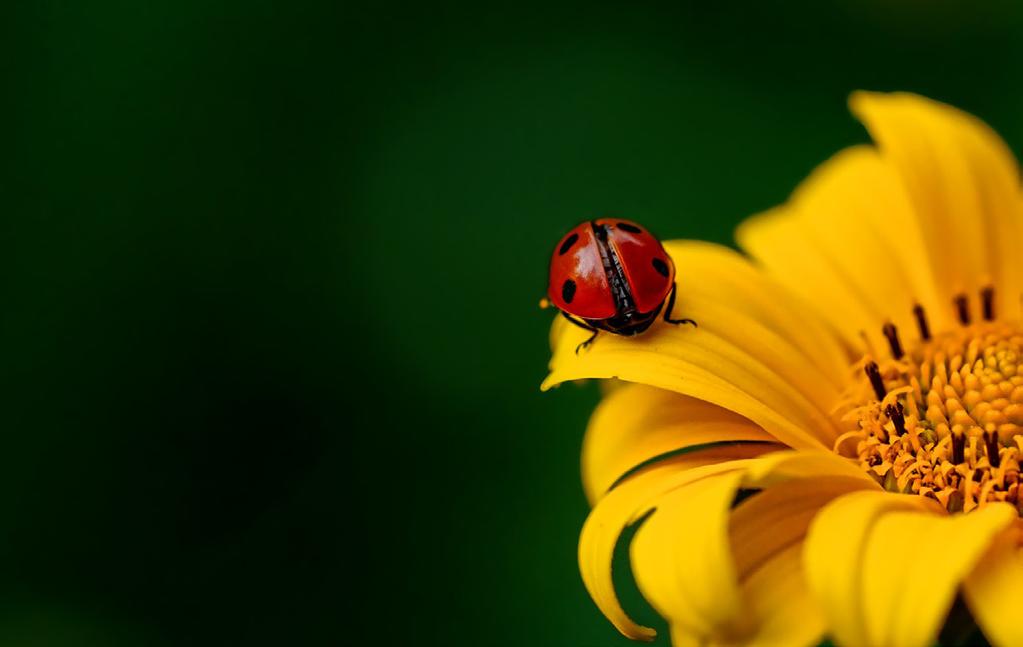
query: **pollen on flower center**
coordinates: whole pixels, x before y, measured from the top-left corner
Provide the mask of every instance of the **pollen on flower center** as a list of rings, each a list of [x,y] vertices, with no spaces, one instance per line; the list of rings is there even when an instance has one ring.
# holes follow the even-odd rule
[[[905,348],[894,326],[886,324],[883,331],[889,343],[891,358],[879,361],[867,357],[860,365],[861,377],[844,402],[842,420],[855,428],[839,437],[835,445],[835,452],[854,459],[889,491],[932,497],[952,512],[968,512],[992,501],[1009,501],[1023,511],[1020,489],[1020,463],[1023,452],[1023,330],[1018,323],[993,321],[991,290],[983,291],[983,321],[971,324],[964,298],[955,301],[962,328],[931,336],[923,310],[915,309],[920,341]]]

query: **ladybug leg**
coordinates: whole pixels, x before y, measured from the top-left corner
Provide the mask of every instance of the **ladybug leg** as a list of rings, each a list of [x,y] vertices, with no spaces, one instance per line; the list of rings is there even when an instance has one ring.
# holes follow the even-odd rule
[[[598,334],[598,330],[586,323],[574,317],[563,311],[560,312],[564,317],[566,319],[575,325],[583,329],[591,332],[592,334],[588,339],[579,344],[576,348],[576,354],[578,354],[582,349],[587,348],[593,343]]]
[[[586,340],[577,345],[575,353],[578,355],[581,350],[587,348],[594,342],[598,334],[598,331],[594,329],[592,335]]]
[[[686,318],[680,319],[672,319],[671,314],[674,308],[676,298],[677,284],[674,284],[671,290],[663,317],[665,322],[672,324],[684,324],[688,323],[697,328],[698,324],[694,320]]]

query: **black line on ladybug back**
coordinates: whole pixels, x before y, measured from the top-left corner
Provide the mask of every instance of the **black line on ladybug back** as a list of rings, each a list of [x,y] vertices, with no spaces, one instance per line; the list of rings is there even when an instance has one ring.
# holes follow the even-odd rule
[[[567,279],[562,286],[562,298],[566,304],[570,304],[574,298],[576,290],[576,283],[571,279]]]
[[[639,234],[643,231],[638,227],[629,223],[619,222],[616,226],[620,229],[635,234]]]
[[[661,259],[656,257],[652,259],[652,264],[655,270],[660,274],[665,277],[669,277],[669,269],[667,263]]]
[[[565,255],[569,250],[577,241],[579,237],[577,233],[572,233],[569,237],[565,239],[559,250],[559,255]]]
[[[608,241],[608,226],[599,224],[595,221],[591,221],[599,252],[616,307],[616,316],[630,315],[636,311],[635,302],[623,267],[620,260]]]

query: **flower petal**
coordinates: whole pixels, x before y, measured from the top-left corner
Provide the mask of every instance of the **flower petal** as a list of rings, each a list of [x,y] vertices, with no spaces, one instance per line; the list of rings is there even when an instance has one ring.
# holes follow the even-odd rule
[[[872,487],[879,487],[871,478],[852,461],[827,451],[794,451],[776,452],[751,462],[746,469],[745,483],[749,487],[766,488],[775,484],[798,478],[844,477],[868,483]]]
[[[777,573],[779,567],[773,563],[800,542],[813,514],[829,500],[854,490],[877,489],[879,485],[848,462],[830,453],[782,451],[746,463],[740,474],[723,474],[660,495],[653,514],[637,532],[632,545],[633,571],[643,594],[673,626],[673,636],[687,635],[701,642],[735,641],[771,643],[767,636],[779,637],[781,618],[792,617],[770,591],[770,583],[756,577],[764,572]],[[821,633],[823,614],[814,621],[810,608],[804,607],[805,615],[790,628],[797,636],[807,629]],[[788,572],[780,586],[786,589],[805,589],[800,568]],[[732,511],[731,506],[738,488],[769,488],[749,498]],[[808,598],[805,590],[798,598]]]
[[[742,601],[728,539],[728,511],[742,478],[741,472],[732,472],[696,482],[685,488],[675,490],[660,497],[655,511],[638,530],[631,545],[633,572],[641,592],[662,616],[700,636],[723,636],[738,640],[745,632],[745,621],[751,620],[742,615]]]
[[[829,330],[812,316],[808,316],[806,304],[796,300],[780,285],[767,277],[746,258],[733,250],[709,243],[676,240],[665,242],[665,248],[679,266],[678,279],[680,298],[699,296],[701,301],[715,302],[729,309],[732,314],[754,321],[791,343],[792,349],[804,359],[817,368],[816,374],[842,388],[849,360],[848,355]],[[738,347],[748,346],[748,340],[741,336],[729,337]],[[681,299],[679,308],[685,308],[685,301]]]
[[[624,474],[646,462],[674,451],[714,443],[744,441],[771,443],[775,439],[750,421],[736,414],[704,401],[645,385],[627,383],[604,397],[591,418],[584,441],[582,455],[583,484],[592,505]]]
[[[798,189],[785,205],[745,221],[736,232],[740,245],[766,266],[771,275],[816,308],[850,347],[865,353],[887,349],[880,325],[891,320],[905,335],[916,329],[911,310],[916,303],[924,306],[933,332],[947,329],[955,323],[953,297],[965,293],[972,302],[973,319],[980,318],[980,288],[995,286],[996,309],[1011,319],[1019,315],[1019,297],[1023,282],[1023,267],[1015,258],[1023,241],[1019,173],[1015,160],[999,137],[980,121],[949,106],[910,94],[854,93],[849,104],[877,141],[878,148],[859,146],[847,149],[820,166]]]
[[[749,575],[741,584],[742,595],[747,604],[748,613],[756,619],[754,632],[742,637],[742,647],[802,647],[818,644],[826,629],[825,618],[804,581],[801,562],[802,544],[798,543],[786,548]],[[672,626],[673,640],[684,633],[684,628]],[[734,643],[713,640],[702,644],[717,645],[734,645]]]
[[[797,543],[801,543],[810,523],[819,511],[830,501],[849,492],[860,490],[877,490],[877,484],[871,480],[843,475],[822,477],[806,477],[774,484],[748,499],[734,509],[731,514],[730,525],[731,543],[739,574],[749,573],[774,558],[776,554]]]
[[[791,304],[791,298],[732,251],[718,246],[698,243],[669,243],[666,247],[672,255],[681,276],[692,277],[681,285],[676,314],[697,319],[699,328],[658,323],[651,330],[636,338],[602,334],[590,348],[577,354],[574,347],[587,336],[583,331],[559,324],[560,334],[551,363],[552,372],[542,385],[545,389],[567,380],[616,377],[674,391],[711,402],[745,416],[783,442],[794,447],[830,446],[838,432],[829,414],[843,384],[847,361],[836,341],[821,329],[811,314]],[[789,305],[795,315],[802,318],[802,327],[779,316],[765,316],[764,300]],[[788,334],[777,331],[790,326]],[[790,340],[804,340],[798,345]]]
[[[1023,644],[1023,624],[1019,620],[1019,586],[1023,579],[1023,554],[1021,548],[1023,533],[1018,523],[998,536],[974,570],[966,579],[964,586],[965,597],[972,614],[991,644],[1007,647]]]
[[[883,94],[860,92],[851,96],[850,107],[867,127],[885,157],[897,170],[916,214],[927,252],[920,260],[928,264],[945,299],[945,307],[934,316],[951,313],[951,297],[962,292],[971,298],[975,318],[979,310],[977,294],[981,288],[994,284],[1000,297],[997,306],[1009,318],[1019,317],[1019,294],[1023,281],[1023,266],[1017,261],[1023,233],[1021,221],[1019,171],[1015,159],[1003,141],[983,122],[950,106],[908,93]]]
[[[791,291],[813,306],[850,347],[865,353],[864,338],[873,349],[887,348],[881,329],[884,322],[891,321],[904,331],[913,330],[912,307],[921,302],[929,311],[938,307],[934,280],[927,265],[919,263],[923,248],[916,219],[895,170],[883,161],[875,149],[859,145],[841,152],[820,166],[797,190],[786,205],[747,220],[736,230],[737,241]]]
[[[961,581],[968,574],[995,536],[1017,518],[1012,506],[993,504],[967,515],[946,516],[927,498],[875,492],[858,492],[841,497],[825,507],[812,524],[806,540],[804,556],[809,582],[825,610],[836,643],[850,647],[861,645],[904,647],[925,647],[935,640]]]
[[[615,545],[623,529],[628,525],[636,522],[658,505],[663,495],[681,488],[696,487],[703,488],[702,482],[723,476],[736,481],[739,477],[739,472],[750,460],[739,460],[697,467],[682,471],[670,464],[660,465],[630,479],[608,493],[591,512],[583,527],[578,546],[578,559],[583,582],[594,601],[605,615],[623,635],[640,641],[654,638],[655,630],[636,624],[622,609],[614,589],[611,573],[611,566]]]

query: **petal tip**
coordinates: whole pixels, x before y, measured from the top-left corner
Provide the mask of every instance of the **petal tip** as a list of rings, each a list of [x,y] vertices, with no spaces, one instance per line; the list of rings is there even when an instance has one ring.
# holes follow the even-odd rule
[[[857,114],[861,108],[864,102],[868,102],[876,93],[872,91],[862,90],[855,90],[848,96],[847,105],[852,113]]]
[[[629,638],[634,640],[646,642],[651,642],[656,639],[657,633],[654,629],[642,626],[638,626],[637,629],[630,634],[624,634]]]
[[[867,121],[871,111],[886,105],[892,105],[902,101],[903,105],[910,103],[932,105],[939,103],[933,100],[917,94],[903,91],[893,92],[886,92],[863,90],[856,90],[851,93],[848,100],[848,106],[853,115],[863,122]]]
[[[860,122],[865,124],[869,122],[871,113],[879,107],[889,102],[898,97],[912,97],[923,101],[923,97],[906,93],[888,93],[875,91],[861,90],[856,90],[849,95],[848,102],[848,107],[850,111]]]

